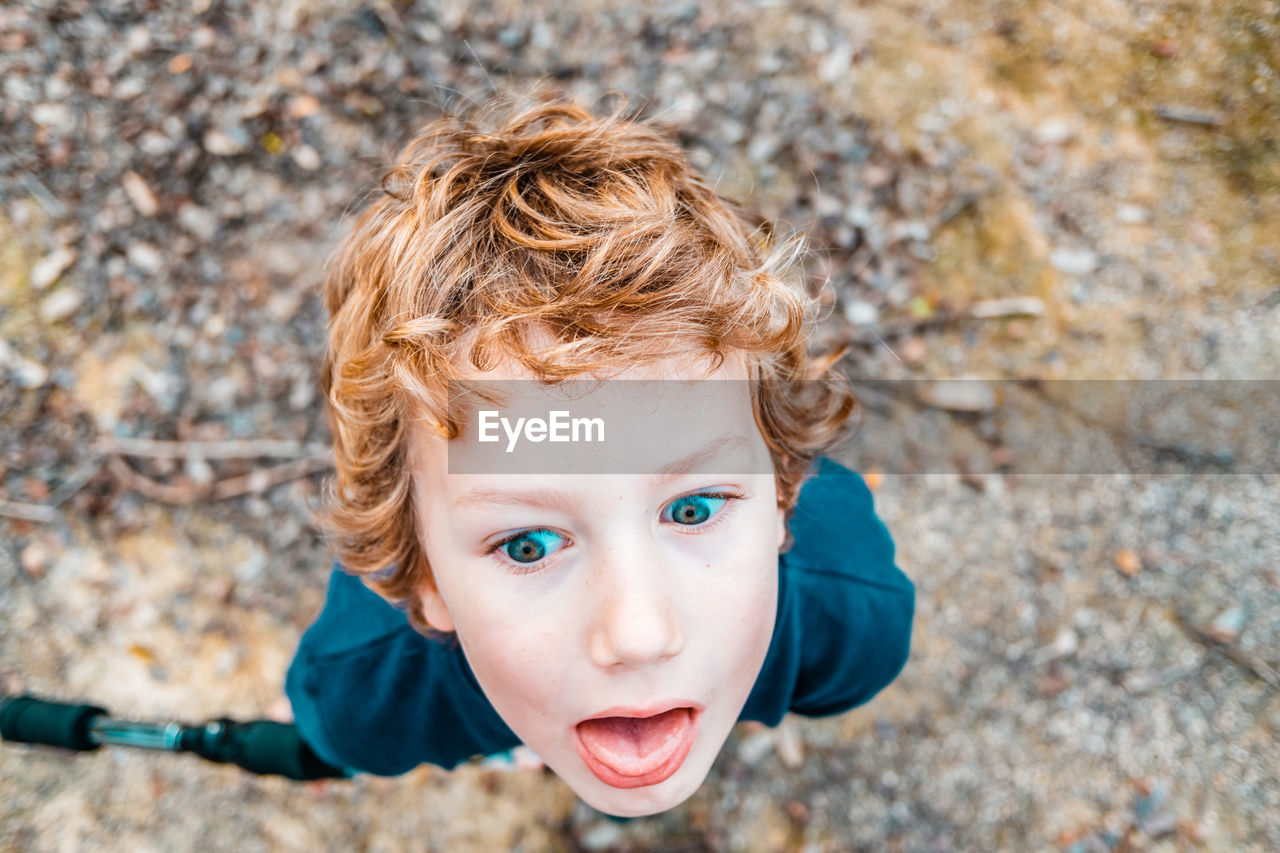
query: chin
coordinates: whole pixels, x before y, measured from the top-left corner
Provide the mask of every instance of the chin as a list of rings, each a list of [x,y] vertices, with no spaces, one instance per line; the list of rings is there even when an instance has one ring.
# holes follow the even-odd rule
[[[571,786],[581,799],[597,811],[617,817],[641,817],[654,815],[674,808],[688,799],[699,789],[710,768],[699,773],[687,766],[669,779],[657,785],[625,789],[613,788],[593,779],[583,786]]]

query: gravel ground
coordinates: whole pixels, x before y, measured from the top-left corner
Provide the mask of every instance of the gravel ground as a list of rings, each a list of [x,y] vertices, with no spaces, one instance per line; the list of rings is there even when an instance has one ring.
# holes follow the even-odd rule
[[[848,373],[861,380],[973,376],[997,378],[1272,378],[1280,341],[1280,15],[1275,4],[1002,3],[973,0],[880,4],[430,4],[192,0],[182,4],[65,1],[0,8],[0,690],[94,701],[140,719],[257,718],[275,706],[296,641],[321,607],[330,558],[310,517],[321,471],[299,468],[326,435],[314,385],[325,320],[317,295],[321,260],[395,148],[421,123],[458,106],[546,81],[591,104],[612,91],[675,127],[692,158],[720,187],[810,235],[814,251],[805,274],[830,285],[818,343],[852,342]],[[741,726],[696,797],[668,814],[621,824],[601,819],[550,774],[488,765],[337,783],[291,784],[181,757],[108,750],[82,757],[6,745],[0,751],[0,848],[18,850],[612,849],[1217,851],[1280,850],[1280,518],[1277,474],[1028,476],[990,457],[941,453],[1015,404],[995,401],[975,415],[894,400],[873,412],[908,430],[869,432],[841,458],[871,472],[879,506],[920,595],[913,656],[900,679],[867,706],[831,720],[791,720],[774,732]],[[103,439],[290,441],[297,446],[237,459],[102,457],[90,449]],[[261,491],[243,477],[269,468],[281,482]]]

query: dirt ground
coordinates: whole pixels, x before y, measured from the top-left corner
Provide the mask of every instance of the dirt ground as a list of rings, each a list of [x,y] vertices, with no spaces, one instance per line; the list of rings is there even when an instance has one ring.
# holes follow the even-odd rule
[[[7,850],[864,850],[1259,851],[1280,849],[1280,482],[1275,467],[1185,466],[1174,476],[1140,464],[1122,473],[1027,474],[995,451],[935,452],[989,432],[1011,399],[945,405],[884,394],[884,381],[906,379],[1274,379],[1280,347],[1280,4],[1245,0],[1200,5],[1139,0],[553,4],[199,0],[175,4],[62,0],[0,7],[0,690],[95,702],[124,717],[189,720],[260,717],[278,701],[293,649],[322,604],[330,556],[311,518],[323,467],[306,455],[327,437],[314,385],[325,320],[317,295],[321,260],[397,145],[440,112],[544,80],[591,104],[613,91],[676,127],[693,160],[721,189],[810,235],[809,279],[831,284],[816,344],[852,343],[847,368],[869,403],[868,431],[840,459],[867,472],[919,599],[912,654],[902,677],[867,705],[838,717],[735,732],[701,791],[670,813],[622,824],[603,819],[549,773],[487,765],[299,785],[181,757],[109,748],[87,756],[0,745],[0,848]],[[295,441],[293,469],[268,454],[236,459],[107,455],[102,440]],[[270,468],[282,481],[259,492],[245,476]]]

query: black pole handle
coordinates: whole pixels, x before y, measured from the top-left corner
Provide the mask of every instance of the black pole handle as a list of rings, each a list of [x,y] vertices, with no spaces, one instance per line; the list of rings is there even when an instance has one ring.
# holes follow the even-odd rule
[[[90,739],[89,728],[93,718],[107,713],[105,709],[93,705],[60,703],[25,695],[0,699],[0,737],[7,741],[56,746],[78,751],[94,751],[101,745]]]
[[[241,722],[224,718],[201,727],[184,730],[180,750],[193,752],[211,761],[236,764],[259,775],[276,774],[299,781],[350,777],[343,769],[331,766],[318,757],[300,737],[294,725],[268,720]]]

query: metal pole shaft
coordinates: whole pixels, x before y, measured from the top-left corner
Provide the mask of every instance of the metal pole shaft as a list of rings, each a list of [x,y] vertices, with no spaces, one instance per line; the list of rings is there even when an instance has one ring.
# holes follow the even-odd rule
[[[91,723],[89,729],[89,737],[98,744],[114,744],[155,750],[178,751],[181,737],[184,727],[177,723],[159,724],[121,720],[97,716]]]

